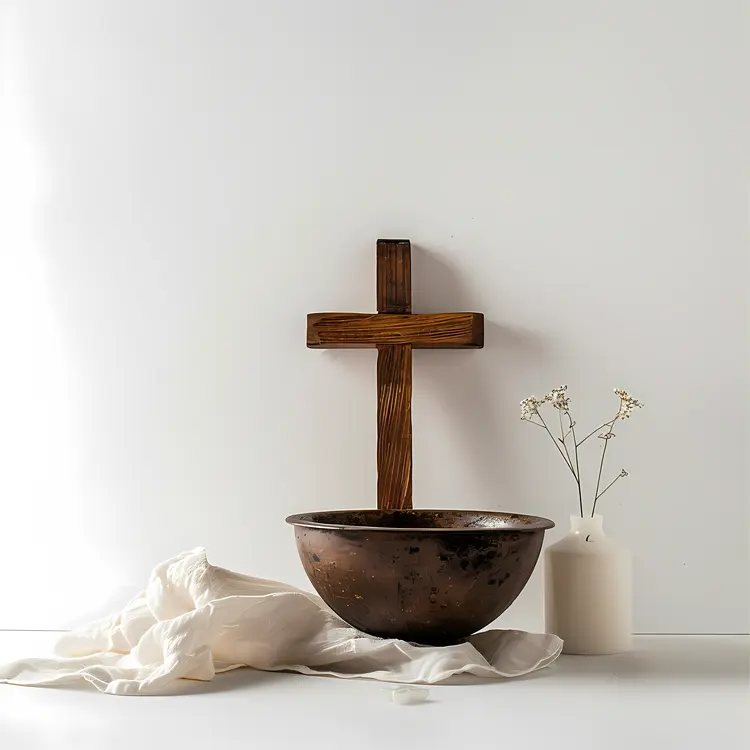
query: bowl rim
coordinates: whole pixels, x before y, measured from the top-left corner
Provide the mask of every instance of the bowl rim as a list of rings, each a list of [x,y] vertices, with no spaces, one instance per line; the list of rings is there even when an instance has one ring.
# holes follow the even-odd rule
[[[384,512],[371,508],[353,509],[317,511],[295,514],[286,517],[285,522],[296,527],[319,529],[374,532],[441,533],[469,533],[530,532],[550,529],[555,527],[555,522],[544,517],[506,511],[445,508],[425,508],[385,511],[395,513],[455,513],[478,514],[502,518],[511,522],[506,526],[494,527],[467,527],[463,528],[423,527],[373,526],[345,523],[327,523],[314,520],[314,516],[359,513],[373,513]]]

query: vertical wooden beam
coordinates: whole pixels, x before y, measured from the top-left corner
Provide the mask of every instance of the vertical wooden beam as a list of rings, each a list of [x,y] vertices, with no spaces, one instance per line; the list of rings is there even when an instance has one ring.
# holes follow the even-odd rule
[[[411,277],[410,244],[409,240],[377,240],[377,313],[389,313],[404,314],[411,313]]]
[[[378,436],[377,451],[378,483],[377,492],[378,508],[383,510],[412,509],[412,434],[411,411],[412,389],[412,345],[386,345],[378,348],[377,378],[378,394]]]
[[[378,347],[377,383],[378,391],[378,442],[377,446],[378,490],[377,494],[378,508],[391,510],[412,508],[412,436],[411,413],[412,387],[412,345],[388,345]],[[409,240],[377,240],[377,309],[380,314],[411,314],[411,278],[410,245]]]

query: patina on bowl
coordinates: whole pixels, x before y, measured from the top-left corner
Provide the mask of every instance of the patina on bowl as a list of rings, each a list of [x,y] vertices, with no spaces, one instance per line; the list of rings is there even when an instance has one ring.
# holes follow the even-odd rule
[[[540,554],[545,530],[554,527],[553,521],[539,517],[502,512],[463,510],[409,510],[403,511],[345,510],[292,515],[285,520],[294,526],[299,555],[309,579],[326,604],[344,620],[361,631],[384,638],[396,638],[424,644],[444,645],[458,642],[491,623],[510,606],[527,583]]]

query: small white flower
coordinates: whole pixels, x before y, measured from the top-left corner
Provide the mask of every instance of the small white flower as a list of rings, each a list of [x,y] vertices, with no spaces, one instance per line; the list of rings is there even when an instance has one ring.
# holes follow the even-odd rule
[[[602,434],[598,435],[598,438],[602,439],[607,440],[614,438],[616,436],[613,432],[609,432]]]
[[[521,420],[530,420],[534,415],[538,413],[538,409],[541,404],[544,403],[544,400],[540,400],[533,396],[530,396],[520,402],[521,410]]]
[[[551,402],[552,405],[559,410],[566,413],[569,411],[570,402],[570,398],[565,395],[567,390],[567,385],[563,385],[557,388],[553,388],[551,392],[543,400]]]
[[[628,476],[628,472],[624,469],[622,469],[619,476],[622,477],[626,477]]]
[[[641,408],[644,404],[637,399],[631,396],[625,391],[621,389],[614,389],[615,394],[620,398],[621,402],[619,411],[616,418],[623,419],[629,418],[632,412],[637,408]]]

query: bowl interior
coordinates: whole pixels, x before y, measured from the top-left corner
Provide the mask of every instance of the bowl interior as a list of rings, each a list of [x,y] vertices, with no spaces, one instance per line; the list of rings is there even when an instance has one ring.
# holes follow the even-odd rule
[[[497,511],[471,510],[404,510],[388,511],[368,509],[366,510],[343,510],[307,513],[290,516],[285,520],[292,525],[313,528],[350,529],[366,529],[370,531],[381,531],[409,529],[423,531],[444,531],[448,530],[463,531],[532,531],[552,528],[555,524],[548,519],[529,515]]]

